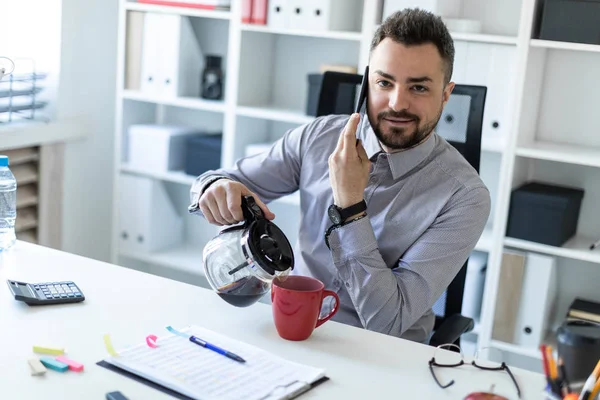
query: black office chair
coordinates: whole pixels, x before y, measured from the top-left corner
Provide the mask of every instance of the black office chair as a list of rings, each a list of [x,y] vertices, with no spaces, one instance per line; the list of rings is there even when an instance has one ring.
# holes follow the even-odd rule
[[[456,85],[436,127],[436,133],[443,137],[460,152],[474,169],[479,173],[481,149],[481,140],[483,117],[487,88],[482,86],[462,85]],[[433,334],[429,341],[429,345],[436,346],[448,343],[460,344],[460,336],[474,329],[474,320],[461,315],[463,296],[468,260],[467,260],[449,286],[446,291],[435,304],[433,308],[436,318]],[[362,75],[328,71],[323,76],[317,109],[317,117],[332,114],[350,114],[354,111],[351,106],[354,101],[340,101],[343,96],[356,96],[359,91],[357,87],[362,82]],[[341,103],[346,104],[345,109],[340,108]]]

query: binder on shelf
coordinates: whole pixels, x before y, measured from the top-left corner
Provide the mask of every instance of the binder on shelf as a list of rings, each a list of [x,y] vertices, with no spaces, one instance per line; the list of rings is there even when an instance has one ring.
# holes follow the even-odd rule
[[[176,211],[162,182],[150,178],[125,174],[120,175],[119,229],[119,248],[121,253],[149,253],[169,248],[181,243],[183,239],[183,219]]]
[[[252,13],[253,4],[253,0],[242,0],[242,23],[246,23],[247,24],[251,23]]]
[[[269,0],[268,5],[268,9],[267,24],[270,28],[275,29],[285,29],[289,28],[288,20],[290,13],[288,10],[291,6],[287,0]]]
[[[503,253],[498,282],[498,291],[494,316],[494,321],[492,335],[493,339],[513,344],[516,322],[515,316],[519,309],[519,305],[521,294],[521,285],[525,271],[525,264],[526,258],[524,253],[518,252],[506,251]]]
[[[548,329],[555,304],[557,290],[556,261],[555,257],[551,256],[533,253],[527,254],[524,278],[521,287],[522,291],[519,310],[516,316],[514,343],[521,346],[531,348],[538,348],[544,341]]]
[[[252,0],[252,7],[251,16],[250,20],[252,24],[262,25],[266,25],[267,23],[268,4],[268,0]]]
[[[458,18],[462,9],[462,0],[385,0],[383,11],[383,20],[395,12],[407,8],[411,8],[418,7],[444,17]]]
[[[130,90],[140,90],[141,78],[141,70],[144,30],[144,19],[145,13],[137,11],[128,11],[127,14],[126,51],[125,70],[125,89]]]
[[[360,19],[361,13],[357,11],[362,9],[362,1],[358,0],[308,0],[308,20],[310,29],[318,31],[346,31],[359,32],[361,28],[361,23]]]
[[[140,3],[178,7],[190,8],[210,10],[229,10],[231,4],[231,0],[136,0]]]
[[[200,93],[200,80],[202,69],[202,55],[189,18],[173,14],[167,14],[147,13],[144,25],[141,92],[151,96],[170,97],[186,96],[199,97]]]

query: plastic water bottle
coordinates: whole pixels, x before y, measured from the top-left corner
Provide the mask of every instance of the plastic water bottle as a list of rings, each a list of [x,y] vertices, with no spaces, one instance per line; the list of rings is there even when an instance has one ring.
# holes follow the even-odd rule
[[[9,161],[7,156],[0,155],[0,252],[13,246],[16,240],[15,232],[16,208],[16,190],[17,186],[15,178],[9,168]]]

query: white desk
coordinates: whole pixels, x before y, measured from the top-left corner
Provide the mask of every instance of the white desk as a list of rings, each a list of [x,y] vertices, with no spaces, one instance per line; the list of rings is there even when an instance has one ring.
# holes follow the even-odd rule
[[[211,291],[117,266],[21,242],[0,256],[0,344],[2,349],[0,365],[0,399],[104,399],[107,392],[120,390],[131,400],[169,399],[173,398],[123,376],[95,365],[106,353],[102,337],[109,332],[116,349],[142,342],[148,334],[164,335],[166,325],[179,327],[196,324],[263,348],[294,361],[325,368],[331,380],[303,395],[302,399],[461,399],[469,392],[489,389],[492,384],[496,384],[495,392],[514,399],[517,395],[506,372],[484,372],[469,366],[442,370],[438,368],[440,380],[455,379],[456,384],[445,390],[440,389],[431,378],[427,363],[434,351],[431,347],[329,321],[315,331],[306,342],[290,342],[279,338],[273,325],[270,306],[260,303],[241,309],[230,306]],[[6,278],[34,282],[74,280],[86,296],[86,301],[78,304],[30,307],[13,299],[6,283]],[[44,377],[31,377],[26,360],[34,355],[32,345],[65,346],[68,356],[85,365],[84,373],[48,371]],[[514,368],[513,372],[520,383],[524,399],[540,399],[544,381],[543,376]]]

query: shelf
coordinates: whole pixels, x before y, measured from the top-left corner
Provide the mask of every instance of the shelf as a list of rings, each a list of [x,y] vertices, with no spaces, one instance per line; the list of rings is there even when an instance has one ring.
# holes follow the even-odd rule
[[[12,167],[20,164],[24,164],[30,162],[34,162],[39,160],[39,154],[37,149],[33,147],[27,147],[25,148],[17,149],[5,151],[3,154],[9,156],[10,166]]]
[[[516,45],[518,40],[517,37],[497,35],[485,34],[463,33],[455,32],[450,34],[455,41],[460,41],[477,42],[495,44]]]
[[[514,238],[507,237],[504,241],[505,246],[561,257],[580,260],[600,264],[600,247],[593,250],[589,249],[590,245],[596,241],[598,237],[593,238],[581,236],[578,235],[567,242],[561,247],[552,246]]]
[[[167,250],[153,253],[131,252],[125,252],[121,251],[119,255],[126,257],[156,265],[203,276],[202,258],[203,246],[199,245],[185,244]]]
[[[493,229],[490,227],[486,227],[483,232],[480,238],[475,247],[475,250],[480,251],[486,252],[490,252],[493,244]]]
[[[131,2],[125,2],[125,10],[159,13],[164,13],[175,14],[192,17],[210,18],[228,20],[232,17],[230,11],[212,10],[197,9],[193,8],[168,6],[149,4],[145,4],[129,1]]]
[[[11,168],[12,172],[14,175],[18,186],[21,186],[37,182],[38,180],[38,172],[37,165],[31,164],[22,164]]]
[[[65,142],[83,138],[87,135],[86,130],[77,120],[64,120],[66,121],[48,122],[20,122],[0,124],[0,149],[10,149],[41,145],[45,144]]]
[[[264,107],[238,106],[237,109],[237,114],[241,116],[257,118],[275,121],[279,121],[291,123],[303,124],[311,122],[315,119],[315,117],[306,115],[306,114],[300,111],[281,109],[266,106]]]
[[[491,340],[490,346],[499,350],[506,351],[515,354],[533,358],[541,360],[542,356],[539,347],[527,347],[505,342],[498,340]],[[556,342],[554,335],[550,330],[544,339],[544,343],[552,346],[555,350],[557,349]]]
[[[532,39],[530,42],[530,46],[533,47],[553,49],[566,50],[574,51],[595,52],[600,53],[600,45],[578,43],[547,40]]]
[[[192,185],[197,177],[195,176],[189,175],[182,171],[176,171],[160,173],[139,170],[130,166],[126,164],[121,164],[121,171],[126,173],[144,176],[168,182],[171,182],[186,185]]]
[[[158,104],[206,111],[221,112],[225,112],[226,106],[223,101],[206,100],[201,98],[186,97],[168,98],[159,98],[147,95],[138,91],[124,90],[122,93],[122,99]]]
[[[362,39],[362,34],[359,32],[331,31],[318,31],[302,30],[280,29],[274,29],[265,25],[242,24],[242,31],[267,33],[271,34],[300,36],[321,38],[328,39],[333,39],[355,41],[360,42]]]
[[[596,167],[600,167],[600,148],[589,147],[549,142],[539,141],[529,145],[519,146],[516,150],[516,155],[531,158],[555,161],[566,163],[590,166]]]

